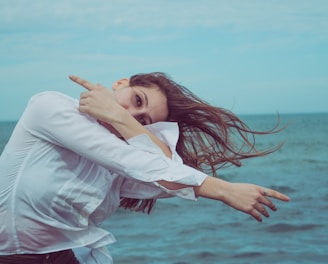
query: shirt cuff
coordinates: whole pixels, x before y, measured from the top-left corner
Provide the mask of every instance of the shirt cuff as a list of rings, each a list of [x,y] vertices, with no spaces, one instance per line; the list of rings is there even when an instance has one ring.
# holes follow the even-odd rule
[[[177,123],[173,122],[158,122],[150,125],[144,126],[162,141],[170,148],[172,155],[172,160],[178,162],[182,164],[183,162],[182,160],[176,151],[176,147],[179,136],[179,128]],[[156,145],[153,142],[148,135],[142,134],[131,138],[127,140],[128,144],[129,144],[137,148],[148,152],[165,156],[161,149]]]
[[[195,192],[193,187],[189,187],[175,190],[172,190],[168,189],[156,182],[154,182],[154,184],[166,193],[171,196],[174,196],[182,198],[188,200],[197,201],[197,196],[196,198]]]

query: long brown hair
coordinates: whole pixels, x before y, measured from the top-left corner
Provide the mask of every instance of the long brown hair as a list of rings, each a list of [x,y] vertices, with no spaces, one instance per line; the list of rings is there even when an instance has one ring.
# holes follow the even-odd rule
[[[256,131],[252,130],[237,116],[233,113],[223,108],[213,106],[198,97],[185,87],[175,82],[166,74],[159,72],[153,72],[153,73],[133,75],[130,79],[130,86],[158,87],[167,98],[168,109],[169,111],[168,121],[173,121],[178,123],[179,129],[179,138],[176,149],[185,164],[208,174],[216,175],[218,169],[228,165],[241,166],[241,160],[254,157],[266,155],[275,151],[281,147],[281,144],[269,149],[258,151],[255,147],[255,136],[275,133],[281,131],[279,120],[279,115],[277,122],[272,129],[265,131]],[[121,206],[127,208],[138,208],[144,212],[147,208],[148,214],[151,209],[145,204],[145,200],[131,199],[123,198]],[[152,200],[151,208],[155,202]],[[131,203],[126,202],[130,199]]]

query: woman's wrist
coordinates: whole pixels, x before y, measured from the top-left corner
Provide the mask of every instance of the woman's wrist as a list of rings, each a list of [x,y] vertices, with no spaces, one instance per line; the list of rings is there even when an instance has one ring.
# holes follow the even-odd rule
[[[110,123],[121,135],[123,138],[128,139],[130,138],[144,133],[146,129],[127,111],[123,108],[122,109],[118,109],[115,114],[115,118],[109,118],[106,122]]]
[[[222,201],[224,202],[228,188],[230,183],[221,179],[212,176],[208,176],[200,186],[198,186],[194,187],[194,189],[196,196],[201,197],[217,200]]]
[[[118,103],[115,107],[112,106],[104,111],[103,110],[103,115],[99,118],[98,116],[97,119],[107,123],[113,126],[113,127],[125,124],[127,119],[129,119],[131,116],[127,110],[120,105]]]
[[[171,158],[172,154],[170,149],[165,143],[160,140],[152,133],[146,128],[139,123],[130,113],[123,108],[117,112],[117,117],[114,119],[109,120],[109,122],[114,129],[125,139],[127,140],[128,139],[139,135],[144,134],[148,135],[153,142],[158,146],[167,157]]]

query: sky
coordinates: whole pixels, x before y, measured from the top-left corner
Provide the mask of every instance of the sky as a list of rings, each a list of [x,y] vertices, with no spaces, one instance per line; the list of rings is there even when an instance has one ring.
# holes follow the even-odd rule
[[[113,82],[123,77],[128,77],[134,74],[158,71],[165,72],[173,79],[213,105],[220,106],[239,114],[270,114],[328,112],[328,0],[322,0],[133,0],[9,0],[0,0],[0,121],[17,120],[22,113],[29,99],[33,94],[48,90],[59,91],[78,98],[83,89],[70,81],[67,76],[73,74],[110,88]]]

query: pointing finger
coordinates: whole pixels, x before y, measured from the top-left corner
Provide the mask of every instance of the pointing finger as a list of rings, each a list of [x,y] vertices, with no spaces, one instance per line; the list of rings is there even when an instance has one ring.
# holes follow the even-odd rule
[[[70,75],[69,78],[70,79],[76,83],[82,86],[88,90],[89,90],[89,91],[94,89],[95,87],[95,85],[94,84],[83,79],[79,77],[72,75]]]
[[[290,200],[289,197],[281,193],[271,189],[264,189],[263,192],[263,196],[267,196],[270,197],[284,201],[288,201]]]

